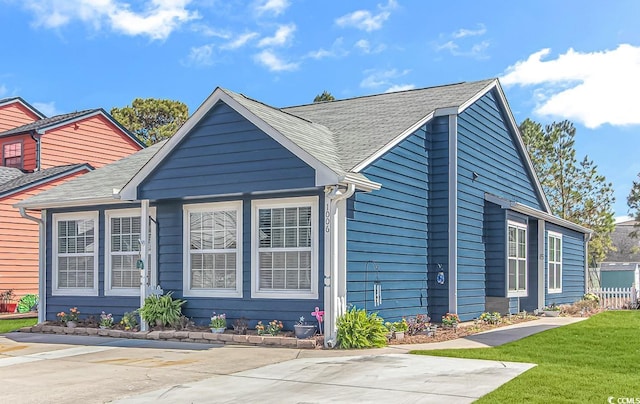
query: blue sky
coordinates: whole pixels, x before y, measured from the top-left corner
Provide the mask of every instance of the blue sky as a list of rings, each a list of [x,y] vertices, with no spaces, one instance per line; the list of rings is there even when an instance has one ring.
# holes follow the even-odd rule
[[[328,89],[337,99],[390,91],[499,77],[518,123],[528,117],[544,124],[567,118],[576,124],[578,158],[588,155],[616,189],[616,216],[627,214],[626,196],[640,169],[640,115],[637,100],[640,88],[640,1],[461,1],[439,2],[399,0],[358,1],[276,0],[235,1],[205,0],[0,0],[0,97],[19,95],[48,115],[98,107],[126,106],[136,97],[170,98],[185,102],[192,112],[219,85],[278,107],[312,102],[314,96]]]

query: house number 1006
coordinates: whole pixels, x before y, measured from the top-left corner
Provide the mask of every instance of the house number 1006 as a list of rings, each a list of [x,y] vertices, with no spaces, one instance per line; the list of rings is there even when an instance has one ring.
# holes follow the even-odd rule
[[[327,234],[330,230],[330,215],[331,217],[330,209],[330,203],[326,203],[325,214],[325,232],[327,232]]]

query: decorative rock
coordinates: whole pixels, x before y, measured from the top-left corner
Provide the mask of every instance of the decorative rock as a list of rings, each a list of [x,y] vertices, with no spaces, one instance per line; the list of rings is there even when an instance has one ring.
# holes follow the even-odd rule
[[[174,331],[162,331],[160,332],[159,333],[159,338],[162,339],[170,339],[174,338]]]
[[[248,342],[252,344],[262,344],[264,340],[264,337],[260,336],[253,335],[249,335],[247,336],[237,336],[238,337],[248,337]],[[236,337],[235,335],[234,337],[234,341],[236,340],[235,337]]]
[[[203,339],[203,333],[201,332],[188,332],[188,338],[191,339],[197,340],[198,339]]]
[[[298,344],[297,343],[299,340],[296,338],[283,338],[281,342],[281,344],[283,347],[292,348],[298,348]]]
[[[159,339],[160,332],[158,331],[151,331],[153,332],[149,332],[146,336],[146,339],[157,340]]]
[[[181,339],[185,339],[189,338],[189,332],[187,331],[175,331],[174,333],[174,337],[172,338]]]
[[[217,336],[217,340],[223,342],[230,342],[234,341],[234,339],[235,335],[231,334],[216,334]],[[202,335],[204,336],[207,335],[206,333]]]
[[[97,335],[102,336],[109,336],[109,330],[101,329],[97,329]]]
[[[304,349],[315,349],[316,347],[316,341],[313,339],[299,339],[295,342],[297,342],[297,348]]]
[[[86,328],[85,331],[87,335],[89,335],[94,336],[98,334],[98,329],[92,328]]]
[[[265,345],[276,346],[283,344],[280,342],[285,338],[273,336],[265,336],[261,338],[263,338],[263,342]]]

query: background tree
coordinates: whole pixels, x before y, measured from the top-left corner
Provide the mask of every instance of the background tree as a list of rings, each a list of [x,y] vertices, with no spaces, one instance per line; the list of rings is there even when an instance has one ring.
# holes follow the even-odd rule
[[[627,198],[627,204],[629,208],[629,215],[633,217],[636,222],[640,223],[640,174],[639,172],[637,180],[632,182],[632,187],[629,194]],[[640,224],[636,224],[634,231],[630,233],[630,237],[635,238],[640,238]]]
[[[576,129],[570,121],[554,122],[544,127],[535,121],[527,119],[519,125],[522,136],[541,184],[553,213],[562,218],[589,228],[594,232],[589,243],[589,261],[591,266],[595,266],[605,258],[608,252],[614,249],[611,239],[611,234],[615,227],[614,214],[612,207],[614,200],[612,184],[602,175],[598,174],[596,165],[586,155],[581,162],[577,161],[574,147]]]
[[[329,92],[325,90],[324,89],[323,93],[316,96],[313,101],[315,103],[329,101],[334,101],[335,99],[335,97]]]
[[[148,98],[145,99],[135,98],[130,106],[119,108],[115,107],[111,109],[111,115],[126,128],[133,133],[143,142],[149,146],[172,136],[182,125],[188,119],[188,107],[182,102],[173,100]]]

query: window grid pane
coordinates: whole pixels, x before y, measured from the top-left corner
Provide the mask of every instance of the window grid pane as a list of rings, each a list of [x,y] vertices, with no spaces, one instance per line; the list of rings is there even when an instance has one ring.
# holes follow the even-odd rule
[[[60,220],[57,224],[57,288],[93,288],[94,284],[94,226],[95,224],[93,219],[80,219],[78,220]]]
[[[259,279],[258,286],[260,290],[311,291],[311,249],[312,235],[310,206],[302,206],[298,207],[276,208],[258,208],[258,255]]]
[[[562,275],[562,238],[554,235],[549,235],[548,242],[549,247],[548,262],[548,288],[557,290],[561,289],[562,285],[561,281]]]
[[[237,263],[237,228],[238,212],[234,210],[221,210],[217,211],[189,212],[190,278],[191,289],[236,289]]]
[[[526,229],[518,226],[508,225],[508,259],[507,282],[507,289],[511,292],[526,292],[527,288],[527,264],[526,260],[527,252],[527,242]]]

